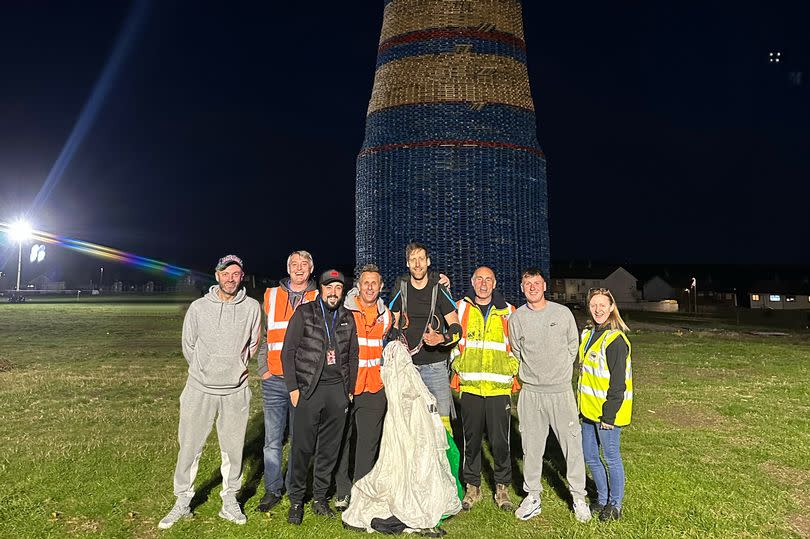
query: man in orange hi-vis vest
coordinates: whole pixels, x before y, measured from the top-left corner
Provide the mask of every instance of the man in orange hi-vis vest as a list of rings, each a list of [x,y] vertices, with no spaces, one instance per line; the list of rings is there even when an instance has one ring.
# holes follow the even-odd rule
[[[344,511],[349,505],[352,484],[367,474],[373,467],[377,458],[387,403],[380,372],[384,337],[392,325],[392,315],[379,296],[383,283],[379,268],[373,264],[367,264],[361,270],[355,287],[347,295],[343,305],[354,315],[359,345],[359,367],[352,405],[344,436],[338,467],[335,474],[336,491],[335,508]],[[350,443],[353,431],[357,432],[353,479],[349,477]]]
[[[291,406],[289,392],[284,381],[281,354],[288,323],[298,306],[316,299],[319,291],[310,277],[315,266],[310,252],[299,250],[290,254],[287,260],[287,269],[289,277],[281,280],[279,286],[267,289],[264,295],[263,310],[266,323],[266,338],[258,354],[258,372],[261,378],[265,434],[263,453],[265,493],[255,510],[262,512],[270,511],[281,499],[285,485],[282,476],[282,451],[285,429],[289,420],[290,437],[292,433],[294,407]],[[288,474],[292,466],[288,457]]]

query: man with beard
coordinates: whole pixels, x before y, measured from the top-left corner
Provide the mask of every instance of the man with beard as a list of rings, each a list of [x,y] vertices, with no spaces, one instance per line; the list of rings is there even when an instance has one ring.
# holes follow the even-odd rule
[[[320,276],[320,298],[298,308],[289,323],[285,336],[282,357],[286,385],[292,405],[295,409],[291,449],[292,470],[290,474],[288,493],[291,505],[288,516],[288,523],[300,525],[303,518],[303,503],[309,466],[314,452],[312,511],[322,516],[335,517],[326,497],[340,449],[349,404],[356,384],[359,356],[359,347],[354,317],[342,304],[345,278],[337,270],[328,270]]]
[[[449,384],[448,362],[451,351],[460,338],[461,329],[455,303],[446,288],[440,284],[437,275],[427,273],[431,263],[427,246],[413,241],[405,247],[405,257],[409,273],[399,278],[393,289],[396,294],[388,306],[395,317],[395,325],[404,339],[420,376],[432,395],[436,398],[438,411],[447,430],[452,433],[450,418],[452,400]]]
[[[318,294],[317,285],[309,278],[315,266],[311,254],[303,249],[289,254],[287,261],[288,278],[280,281],[277,287],[268,288],[265,292],[263,306],[266,322],[266,337],[258,353],[258,373],[262,380],[262,394],[265,436],[263,452],[265,493],[255,510],[262,512],[270,511],[281,499],[284,483],[282,476],[282,452],[285,430],[289,421],[290,436],[292,438],[294,410],[290,403],[289,394],[285,383],[281,355],[288,324],[297,308],[301,305],[315,300]],[[288,481],[291,462],[288,456]]]
[[[242,260],[234,255],[227,255],[219,260],[215,268],[215,275],[218,285],[212,286],[207,294],[190,305],[185,317],[182,330],[182,352],[188,364],[188,379],[180,398],[180,414],[178,437],[180,447],[174,477],[174,493],[177,498],[174,507],[157,525],[162,529],[167,529],[180,519],[191,516],[190,502],[194,495],[193,485],[204,444],[215,422],[222,460],[221,469],[223,487],[221,492],[222,506],[218,516],[237,524],[245,524],[246,519],[235,497],[241,486],[242,458],[251,394],[248,384],[248,361],[258,347],[261,327],[261,314],[258,302],[247,296],[241,285],[244,276]]]

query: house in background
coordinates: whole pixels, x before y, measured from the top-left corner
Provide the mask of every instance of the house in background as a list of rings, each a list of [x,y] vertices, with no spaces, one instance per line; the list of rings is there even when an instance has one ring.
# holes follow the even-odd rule
[[[678,295],[674,287],[661,277],[657,275],[644,282],[642,289],[642,296],[645,301],[658,301],[670,299],[677,299]]]
[[[50,291],[60,291],[65,290],[66,285],[64,281],[54,281],[50,280],[47,276],[43,274],[33,279],[29,282],[35,290]]]
[[[750,305],[752,309],[797,310],[810,310],[810,283],[803,281],[757,281],[751,287],[749,293]]]
[[[637,303],[640,297],[637,287],[637,278],[620,266],[611,265],[585,264],[577,265],[573,263],[565,265],[552,267],[552,275],[548,289],[549,298],[559,303],[584,305],[587,299],[588,291],[592,288],[609,288],[617,303]]]

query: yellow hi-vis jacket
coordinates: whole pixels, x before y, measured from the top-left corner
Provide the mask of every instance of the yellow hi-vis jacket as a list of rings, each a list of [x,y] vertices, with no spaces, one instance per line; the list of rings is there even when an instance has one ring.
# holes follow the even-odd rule
[[[480,310],[468,297],[456,302],[463,335],[451,354],[453,359],[452,368],[458,375],[458,389],[460,393],[465,392],[481,396],[509,395],[517,385],[516,380],[519,362],[512,353],[508,338],[508,316],[516,309],[506,302],[504,307],[498,308],[493,304],[486,320],[486,328],[484,322],[484,317]]]
[[[579,350],[579,358],[582,365],[578,391],[580,413],[586,418],[595,422],[600,422],[603,414],[603,406],[606,402],[609,387],[610,377],[606,356],[606,349],[614,341],[619,338],[623,338],[628,347],[628,352],[625,365],[625,388],[623,400],[616,415],[614,425],[621,427],[630,424],[632,411],[633,387],[630,343],[624,332],[617,330],[607,330],[594,341],[586,351],[585,348],[594,329],[590,328],[583,330]]]

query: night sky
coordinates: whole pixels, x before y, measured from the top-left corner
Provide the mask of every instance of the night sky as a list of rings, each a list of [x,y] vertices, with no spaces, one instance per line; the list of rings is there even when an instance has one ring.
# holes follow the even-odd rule
[[[28,212],[36,228],[113,247],[209,273],[218,257],[233,251],[244,258],[250,272],[282,276],[287,253],[294,249],[310,249],[318,267],[354,263],[354,163],[363,139],[365,116],[373,80],[383,1],[362,2],[289,2],[229,4],[200,2],[12,2],[0,7],[0,222]],[[587,259],[620,262],[807,264],[810,197],[810,12],[806,3],[700,2],[593,3],[524,1],[524,18],[530,79],[537,113],[539,141],[547,157],[552,260]],[[104,263],[52,247],[44,264],[56,279]],[[48,197],[31,209],[85,108],[84,133],[76,136]],[[0,270],[16,272],[16,249],[0,249]],[[772,51],[781,52],[780,64],[767,61]]]

